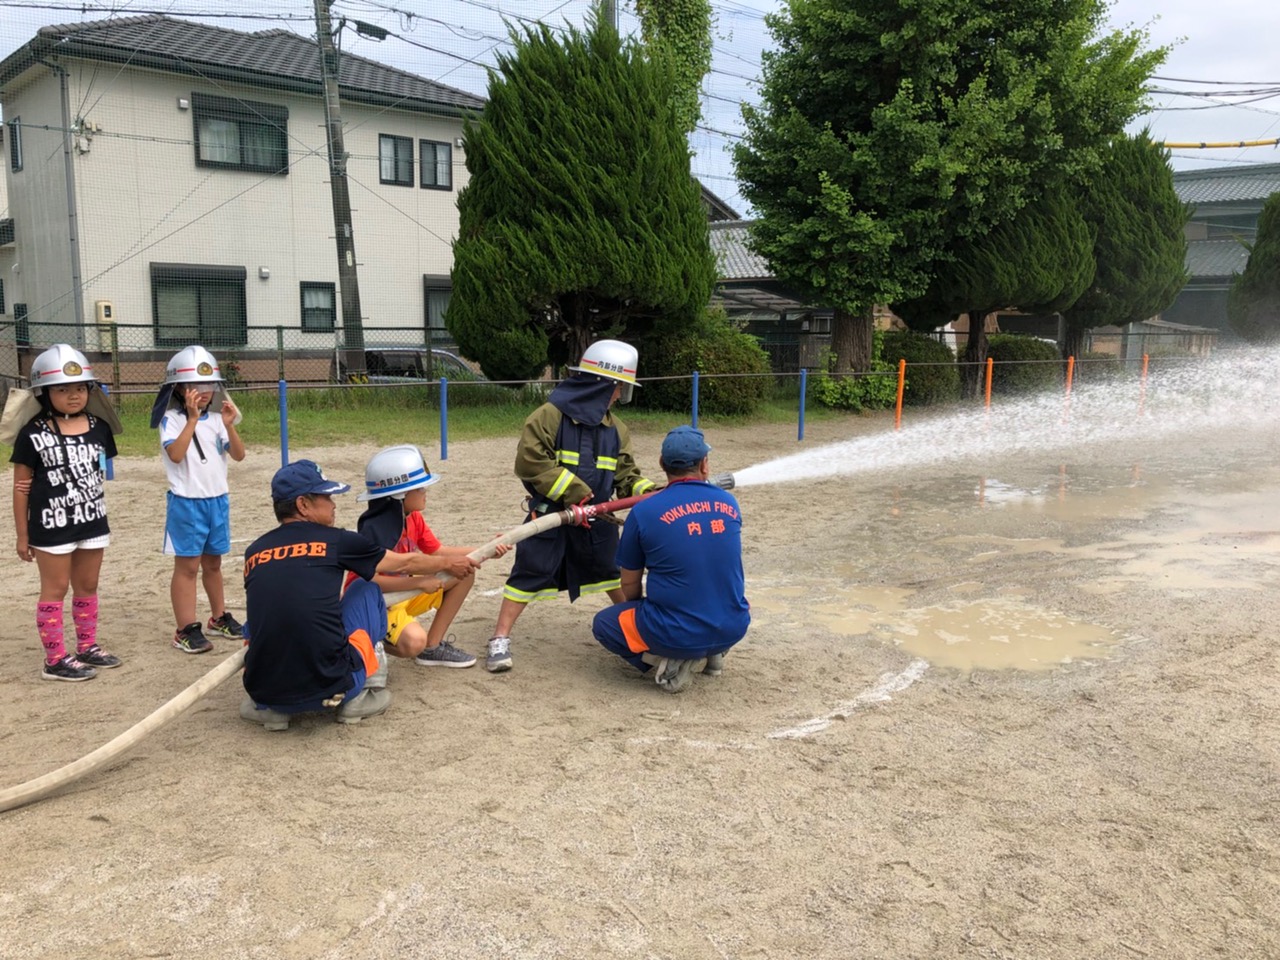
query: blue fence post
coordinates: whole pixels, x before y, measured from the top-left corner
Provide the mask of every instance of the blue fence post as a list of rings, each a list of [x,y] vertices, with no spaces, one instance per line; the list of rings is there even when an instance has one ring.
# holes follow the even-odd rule
[[[698,427],[699,411],[699,371],[694,370],[692,374],[692,425],[695,429]]]
[[[807,391],[807,368],[802,368],[800,372],[800,393],[799,406],[798,441],[803,441],[805,429],[805,410]]]
[[[105,478],[108,482],[114,479],[114,458],[107,458],[105,461]],[[108,385],[104,384],[100,384],[100,388],[104,396],[109,396],[110,392]]]
[[[441,461],[447,460],[448,455],[447,448],[447,433],[448,385],[448,379],[441,376],[440,383],[440,426],[441,448]]]
[[[280,425],[281,451],[281,467],[286,466],[289,461],[289,441],[287,415],[287,382],[282,378],[278,383],[278,402]]]

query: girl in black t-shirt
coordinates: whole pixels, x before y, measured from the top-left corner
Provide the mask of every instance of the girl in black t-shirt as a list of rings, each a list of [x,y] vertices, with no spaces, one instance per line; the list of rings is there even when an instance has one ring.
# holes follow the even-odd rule
[[[41,677],[48,680],[84,681],[96,677],[96,668],[117,667],[122,661],[99,646],[96,637],[98,614],[97,588],[104,549],[110,541],[103,488],[106,460],[117,455],[111,424],[89,413],[90,406],[103,410],[90,364],[80,352],[62,343],[38,355],[32,367],[31,382],[42,408],[20,431],[13,444],[14,482],[14,512],[18,557],[38,565],[41,584],[36,610],[37,627],[46,657]],[[65,595],[69,584],[72,589],[72,609],[77,652],[70,656],[65,649],[63,624]]]

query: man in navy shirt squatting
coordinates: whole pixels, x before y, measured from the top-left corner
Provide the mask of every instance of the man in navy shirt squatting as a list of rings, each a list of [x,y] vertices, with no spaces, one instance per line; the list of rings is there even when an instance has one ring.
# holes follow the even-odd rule
[[[381,589],[371,582],[375,574],[432,575],[445,572],[459,579],[471,576],[479,564],[467,557],[444,557],[420,553],[402,554],[383,549],[359,534],[335,527],[336,507],[332,495],[348,492],[349,485],[327,479],[314,461],[302,460],[285,465],[272,477],[271,494],[278,527],[257,539],[246,551],[244,569],[247,610],[244,686],[249,696],[241,705],[240,716],[272,730],[286,730],[293,714],[335,707],[337,720],[349,724],[386,711],[391,695],[385,688],[385,660],[379,649],[387,631],[387,612]],[[358,575],[343,595],[341,586],[348,570]]]
[[[731,494],[709,483],[708,446],[701,431],[687,425],[672,429],[663,442],[660,463],[667,476],[668,486],[634,506],[625,523],[617,553],[624,602],[602,610],[594,617],[593,634],[599,643],[643,671],[655,665],[657,685],[675,694],[689,686],[694,670],[705,661],[704,675],[720,676],[726,651],[744,637],[750,622],[749,605],[744,595],[740,506]],[[642,577],[647,569],[647,597],[643,597]]]

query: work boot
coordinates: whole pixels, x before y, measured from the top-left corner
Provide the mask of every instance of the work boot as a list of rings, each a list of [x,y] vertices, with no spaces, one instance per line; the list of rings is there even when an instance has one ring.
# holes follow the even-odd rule
[[[355,724],[366,718],[377,716],[387,711],[391,701],[391,692],[384,688],[372,688],[366,687],[360,694],[338,707],[336,713],[337,722],[345,724]]]
[[[388,661],[383,640],[378,642],[373,645],[378,664],[377,670],[366,679],[365,689],[383,689],[387,686],[388,674]]]
[[[287,730],[291,719],[290,715],[278,712],[267,708],[259,707],[253,699],[246,696],[240,706],[240,715],[242,719],[261,724],[268,731],[280,731]]]
[[[711,677],[718,677],[722,675],[724,663],[725,653],[722,652],[709,655],[706,659],[706,664],[702,671],[703,675]]]

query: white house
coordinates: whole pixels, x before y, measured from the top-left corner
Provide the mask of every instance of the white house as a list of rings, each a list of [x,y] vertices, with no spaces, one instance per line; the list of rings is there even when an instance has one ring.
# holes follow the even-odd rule
[[[96,352],[109,349],[111,322],[124,360],[157,362],[192,341],[238,357],[272,356],[280,340],[292,352],[328,358],[343,335],[319,45],[284,29],[245,33],[154,15],[42,28],[30,42],[0,63],[6,213],[0,192],[0,260],[5,318],[22,348],[64,340]],[[410,342],[423,342],[426,326],[441,328],[458,219],[455,194],[467,181],[462,152],[462,119],[483,109],[482,98],[343,52],[337,61],[361,306],[369,343],[402,330]]]

